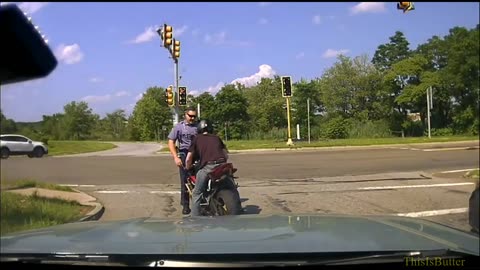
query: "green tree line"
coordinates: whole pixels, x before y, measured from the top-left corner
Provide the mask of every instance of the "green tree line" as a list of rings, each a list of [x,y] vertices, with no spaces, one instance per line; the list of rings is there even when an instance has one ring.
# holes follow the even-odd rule
[[[453,27],[445,37],[433,36],[415,49],[410,48],[410,44],[402,32],[397,31],[389,38],[387,43],[379,45],[371,59],[365,54],[354,57],[339,55],[335,63],[316,78],[294,80],[291,102],[291,117],[292,137],[295,137],[296,124],[300,125],[301,139],[307,138],[307,123],[310,119],[311,139],[407,136],[425,136],[427,129],[427,88],[433,87],[433,107],[431,111],[432,135],[479,134],[479,94],[480,90],[479,45],[480,28],[478,24],[475,28]],[[131,140],[162,140],[172,127],[171,113],[165,101],[164,88],[151,86],[137,103],[131,115],[127,116],[123,110],[117,110],[101,118],[91,110],[86,102],[72,102],[64,106],[64,112],[42,117],[43,121],[27,125],[15,122],[1,114],[1,133],[21,132],[25,135],[60,140],[72,139]],[[249,87],[239,84],[226,84],[214,95],[208,92],[188,97],[189,106],[201,106],[201,118],[208,118],[215,123],[217,133],[227,139],[258,139],[285,140],[287,136],[287,122],[286,101],[281,94],[280,75],[272,78],[263,78],[256,85]],[[307,101],[310,107],[308,116]]]

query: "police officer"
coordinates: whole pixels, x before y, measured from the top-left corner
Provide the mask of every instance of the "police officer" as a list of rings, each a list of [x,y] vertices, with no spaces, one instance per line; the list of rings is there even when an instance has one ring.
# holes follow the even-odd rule
[[[184,120],[175,125],[168,136],[169,141],[168,142],[169,150],[173,157],[175,165],[179,167],[180,180],[181,184],[181,199],[180,203],[184,207],[182,212],[185,216],[191,212],[189,205],[189,195],[187,190],[185,184],[187,180],[187,174],[184,168],[186,156],[189,148],[193,139],[197,134],[197,128],[196,124],[197,114],[196,110],[192,107],[188,107],[185,111]],[[179,146],[178,153],[175,145],[178,140]]]

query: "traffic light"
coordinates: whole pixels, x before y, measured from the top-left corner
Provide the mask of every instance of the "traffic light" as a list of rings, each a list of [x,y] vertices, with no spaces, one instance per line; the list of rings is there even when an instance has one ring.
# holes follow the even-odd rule
[[[174,59],[178,59],[180,56],[180,41],[179,41],[175,39],[173,39],[173,44],[174,44],[173,48],[173,52],[172,54]]]
[[[414,6],[413,2],[398,2],[397,5],[397,9],[402,10],[403,10],[403,13],[405,13],[407,12],[415,9]]]
[[[282,85],[282,97],[291,97],[292,95],[292,88],[291,77],[289,76],[283,76],[281,77]]]
[[[163,46],[166,48],[169,48],[170,45],[172,45],[173,35],[173,27],[169,25],[165,24],[164,25],[162,33]]]
[[[175,105],[175,101],[174,97],[173,86],[171,85],[166,88],[165,93],[166,102],[169,107],[171,107]]]
[[[179,99],[178,103],[180,106],[184,106],[187,105],[187,87],[183,86],[181,86],[178,88],[179,94]]]

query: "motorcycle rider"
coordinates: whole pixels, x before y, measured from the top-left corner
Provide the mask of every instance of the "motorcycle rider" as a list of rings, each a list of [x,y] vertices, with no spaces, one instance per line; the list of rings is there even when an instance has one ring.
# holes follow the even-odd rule
[[[192,196],[192,209],[191,216],[200,216],[200,211],[201,195],[206,189],[208,178],[208,174],[217,167],[227,162],[228,156],[228,152],[225,145],[221,139],[221,138],[213,134],[213,127],[211,122],[207,120],[202,120],[197,124],[198,135],[193,140],[189,148],[186,160],[186,169],[189,170],[192,168],[192,164],[194,160],[199,160],[198,169],[196,176],[196,181]]]

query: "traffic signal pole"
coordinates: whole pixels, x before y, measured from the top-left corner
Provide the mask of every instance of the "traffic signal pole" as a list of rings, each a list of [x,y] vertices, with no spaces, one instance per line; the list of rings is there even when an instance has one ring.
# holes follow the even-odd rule
[[[178,92],[179,79],[178,68],[178,59],[175,59],[174,57],[174,100],[178,100],[179,93]],[[179,121],[179,107],[178,102],[175,102],[175,106],[173,108],[174,113],[173,118],[173,124],[176,125]]]
[[[291,138],[291,134],[290,113],[290,97],[288,97],[286,98],[287,108],[287,118],[288,132],[288,136],[287,145],[293,145],[293,142]]]
[[[290,109],[290,99],[292,95],[292,88],[291,77],[289,76],[283,76],[281,77],[282,97],[286,98],[287,108],[287,122],[288,128],[287,126],[288,134],[287,145],[291,146],[294,145],[292,140],[291,138]]]

